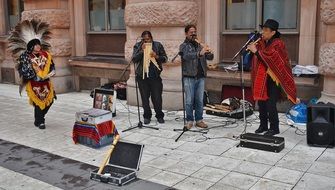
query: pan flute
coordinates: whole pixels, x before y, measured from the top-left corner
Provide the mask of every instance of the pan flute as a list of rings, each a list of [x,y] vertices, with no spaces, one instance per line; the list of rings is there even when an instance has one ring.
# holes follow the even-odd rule
[[[160,70],[161,70],[155,58],[151,56],[152,48],[152,43],[145,43],[144,53],[143,60],[143,78],[144,80],[146,74],[148,78],[149,76],[149,69],[150,63],[152,63]]]

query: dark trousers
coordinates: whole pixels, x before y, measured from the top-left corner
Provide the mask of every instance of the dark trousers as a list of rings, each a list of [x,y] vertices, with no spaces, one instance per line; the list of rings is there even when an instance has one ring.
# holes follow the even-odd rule
[[[48,106],[44,108],[46,109],[42,110],[41,110],[39,106],[35,105],[34,106],[34,111],[35,123],[34,121],[35,126],[37,126],[43,123],[44,125],[45,121],[45,116],[50,108],[52,104],[52,103]]]
[[[137,79],[140,92],[142,101],[142,105],[144,110],[144,115],[142,116],[146,119],[151,119],[152,115],[152,112],[150,106],[149,98],[151,97],[151,100],[153,104],[156,115],[156,118],[162,118],[164,117],[164,113],[162,111],[162,95],[163,87],[162,80],[161,78],[151,79],[145,78],[147,79]]]
[[[274,81],[268,76],[267,81],[267,92],[269,99],[265,101],[258,101],[259,110],[260,126],[264,129],[268,129],[268,122],[270,122],[270,129],[274,130],[275,131],[279,131],[279,124],[278,113],[276,105],[278,100],[279,100],[281,93],[280,87],[278,87]]]

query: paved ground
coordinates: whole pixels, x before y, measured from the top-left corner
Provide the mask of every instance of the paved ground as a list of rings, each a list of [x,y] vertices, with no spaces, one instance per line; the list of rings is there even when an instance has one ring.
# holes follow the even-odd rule
[[[204,189],[216,190],[227,189],[319,189],[335,190],[335,149],[320,148],[307,146],[306,137],[296,134],[296,129],[284,124],[285,116],[281,115],[281,136],[285,137],[286,148],[280,153],[273,153],[237,147],[238,142],[230,138],[238,135],[243,131],[242,122],[238,120],[235,124],[224,125],[235,121],[230,119],[205,116],[211,128],[206,136],[195,133],[186,133],[177,143],[173,140],[180,134],[172,130],[176,128],[182,128],[181,112],[166,112],[166,124],[158,126],[154,120],[152,126],[160,127],[159,131],[144,129],[121,133],[122,140],[145,144],[144,152],[139,173],[139,177],[146,180],[179,189],[199,190]],[[47,130],[39,130],[33,126],[33,109],[28,105],[26,96],[18,97],[17,86],[0,84],[0,139],[21,144],[89,164],[97,166],[101,163],[107,148],[93,149],[80,145],[73,144],[71,137],[75,111],[91,108],[92,100],[87,93],[69,93],[60,95],[47,116]],[[58,189],[49,184],[0,167],[0,189],[27,189],[31,185],[31,189],[35,189],[39,185],[40,189]],[[135,125],[137,121],[134,107],[130,107],[128,112],[125,102],[117,101],[117,116],[114,120],[119,131],[128,128],[130,124]],[[256,115],[248,117],[248,126],[247,131],[253,132],[258,125]],[[23,181],[27,181],[24,188],[21,188]],[[21,177],[18,183],[17,176]]]

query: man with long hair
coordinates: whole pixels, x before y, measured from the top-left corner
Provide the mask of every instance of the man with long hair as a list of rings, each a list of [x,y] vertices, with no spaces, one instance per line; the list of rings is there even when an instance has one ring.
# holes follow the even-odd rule
[[[144,124],[148,124],[151,122],[152,112],[150,106],[149,98],[151,98],[154,108],[156,115],[157,121],[161,124],[165,122],[164,119],[164,114],[162,111],[162,98],[163,86],[162,79],[160,75],[163,69],[162,64],[167,62],[167,56],[163,46],[160,42],[154,41],[152,35],[150,31],[144,31],[141,36],[142,38],[141,42],[136,43],[133,49],[133,62],[137,64],[136,71],[136,79],[138,83],[142,101],[142,105],[144,110],[143,118],[144,116]],[[144,63],[143,60],[146,46],[150,44],[153,50],[150,53],[150,61],[148,66],[148,70],[143,70]]]

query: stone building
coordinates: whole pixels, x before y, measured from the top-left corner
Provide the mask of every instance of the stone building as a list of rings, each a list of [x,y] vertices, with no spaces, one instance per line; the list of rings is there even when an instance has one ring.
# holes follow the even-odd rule
[[[172,57],[178,52],[179,45],[184,39],[184,25],[192,23],[198,25],[198,33],[200,40],[209,45],[215,54],[215,58],[210,64],[217,67],[209,70],[206,85],[206,89],[219,97],[221,93],[222,85],[240,86],[240,74],[236,72],[227,72],[221,68],[221,63],[231,63],[231,58],[247,38],[250,32],[259,29],[258,25],[268,18],[274,18],[280,21],[280,31],[289,51],[291,65],[318,65],[322,76],[312,77],[295,77],[298,88],[298,96],[304,99],[322,96],[323,100],[335,102],[335,38],[335,0],[167,0],[23,0],[0,0],[0,83],[18,83],[18,76],[14,69],[13,60],[6,50],[6,39],[11,29],[19,20],[36,18],[49,23],[53,34],[51,41],[52,47],[51,51],[55,58],[57,74],[54,80],[56,89],[59,93],[77,90],[88,90],[108,82],[123,80],[128,82],[128,104],[135,104],[133,65],[128,65],[131,55],[133,46],[143,30],[149,30],[153,33],[154,39],[162,42],[165,47],[170,61],[165,64],[162,76],[164,82],[163,103],[165,109],[176,109],[181,108],[181,76],[180,61],[171,62]],[[250,74],[245,72],[246,85],[250,85]]]

